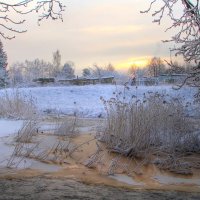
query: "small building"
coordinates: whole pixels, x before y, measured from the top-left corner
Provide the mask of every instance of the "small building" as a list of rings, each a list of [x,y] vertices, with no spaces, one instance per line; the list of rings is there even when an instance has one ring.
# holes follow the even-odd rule
[[[187,74],[177,74],[173,73],[175,74],[165,74],[155,77],[144,77],[134,78],[134,80],[131,80],[131,85],[142,85],[149,86],[153,85],[168,84],[180,84],[187,78]]]
[[[110,77],[93,78],[77,78],[79,77],[72,79],[66,79],[58,80],[58,82],[62,84],[77,85],[85,85],[94,84],[92,85],[97,84],[113,84],[114,82],[114,76],[110,76]]]
[[[33,83],[34,82],[42,84],[54,83],[55,81],[55,79],[53,78],[36,78],[38,79],[33,79]]]
[[[164,74],[159,76],[159,82],[165,84],[179,84],[183,82],[187,77],[189,75],[185,74],[178,74],[174,73],[172,74]]]

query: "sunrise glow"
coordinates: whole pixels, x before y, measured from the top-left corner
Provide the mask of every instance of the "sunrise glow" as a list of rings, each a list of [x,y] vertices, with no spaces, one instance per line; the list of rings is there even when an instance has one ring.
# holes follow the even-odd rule
[[[126,61],[120,63],[116,65],[116,69],[121,70],[126,70],[133,65],[135,65],[140,68],[142,68],[146,67],[148,62],[148,58],[133,58],[131,59],[130,59]]]

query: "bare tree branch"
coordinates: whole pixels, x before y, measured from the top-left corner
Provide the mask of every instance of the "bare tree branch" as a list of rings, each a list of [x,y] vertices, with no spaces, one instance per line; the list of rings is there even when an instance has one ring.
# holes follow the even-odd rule
[[[170,40],[166,40],[163,42],[169,42],[173,41],[177,46],[171,50],[175,52],[175,55],[182,55],[187,62],[195,61],[196,63],[200,63],[200,7],[199,0],[192,0],[194,1],[186,0],[152,0],[148,9],[140,13],[147,13],[153,10],[153,5],[155,8],[152,15],[154,18],[153,22],[160,24],[162,20],[165,15],[169,17],[172,21],[172,25],[165,30],[167,31],[173,28],[176,28],[177,32]],[[179,6],[180,16],[176,13],[176,7]],[[162,2],[162,5],[159,4],[159,8],[157,10],[157,4]]]
[[[26,20],[25,19],[19,20],[18,21],[12,16],[13,17],[9,16],[12,14],[21,15],[21,16],[29,14],[34,12],[38,14],[38,24],[43,20],[51,19],[54,20],[59,20],[63,21],[62,14],[65,8],[65,7],[61,2],[60,0],[18,0],[18,2],[16,3],[9,3],[9,1],[0,1],[0,27],[1,25],[0,35],[5,39],[11,39],[15,38],[15,33],[23,33],[27,31],[28,30],[23,30],[19,28],[18,27],[26,22]]]

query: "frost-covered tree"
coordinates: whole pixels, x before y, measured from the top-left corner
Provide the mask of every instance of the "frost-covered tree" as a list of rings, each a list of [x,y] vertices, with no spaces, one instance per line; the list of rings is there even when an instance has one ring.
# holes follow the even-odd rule
[[[1,87],[6,85],[8,81],[7,78],[8,80],[7,66],[8,62],[7,64],[7,55],[4,50],[3,48],[3,44],[0,40],[0,85]]]
[[[53,62],[54,72],[54,76],[58,76],[59,72],[60,72],[61,62],[61,55],[59,50],[57,50],[57,51],[53,53]]]
[[[136,77],[137,72],[138,68],[138,66],[134,64],[130,66],[128,70],[128,75],[132,77]]]
[[[115,68],[110,62],[105,68],[106,71],[111,72],[115,72]]]
[[[23,63],[15,63],[10,67],[9,74],[10,80],[13,85],[21,84],[22,83],[26,84],[32,82],[34,78],[35,79],[42,78],[47,78],[52,77],[53,73],[53,65],[50,63],[43,60],[38,59],[34,59],[36,60],[30,61],[27,60]]]
[[[66,62],[63,67],[62,72],[62,76],[64,76],[66,78],[74,78],[75,77],[74,72],[75,72],[74,67],[75,66],[73,62],[69,61],[70,62]]]
[[[25,69],[24,63],[21,63],[17,62],[15,63],[11,66],[9,68],[9,79],[12,86],[15,86],[19,84],[23,83],[24,79],[23,72],[24,67]]]
[[[156,77],[164,73],[165,71],[165,66],[163,62],[160,58],[156,57],[154,57],[150,59],[148,65],[147,64],[149,75],[152,77]]]
[[[166,43],[172,41],[177,45],[171,51],[175,51],[176,55],[182,55],[187,62],[194,61],[199,64],[200,60],[200,0],[152,0],[149,8],[145,11],[141,11],[142,13],[146,13],[154,10],[152,15],[154,18],[154,22],[160,24],[164,16],[170,17],[171,21],[171,26],[167,28],[167,30],[171,29],[175,29],[175,33],[170,40],[165,40]]]
[[[47,78],[52,77],[53,71],[53,67],[51,63],[47,62],[43,61],[45,60],[36,59],[32,61],[30,61],[26,60],[25,63],[25,75],[28,81],[32,81],[33,79],[42,78]]]
[[[142,11],[142,13],[147,13],[154,9],[153,15],[154,19],[153,23],[154,22],[160,24],[164,16],[166,16],[171,19],[171,26],[167,28],[167,30],[174,29],[176,34],[172,36],[171,40],[166,40],[163,42],[175,42],[175,47],[171,50],[175,52],[175,55],[182,55],[186,62],[195,63],[195,66],[190,69],[188,76],[180,87],[182,87],[186,82],[194,86],[199,88],[199,92],[196,96],[200,97],[200,0],[152,0],[149,7],[146,11]],[[167,63],[173,68],[175,64],[171,61]]]
[[[92,73],[92,76],[100,78],[108,76],[117,76],[118,74],[113,65],[109,63],[109,64],[104,67],[100,66],[96,64],[95,63],[91,69]]]
[[[23,25],[26,21],[24,16],[30,13],[34,13],[38,14],[38,25],[42,20],[53,19],[51,20],[56,20],[58,19],[63,20],[62,18],[62,14],[64,10],[65,6],[62,4],[60,0],[14,0],[16,1],[10,0],[4,0],[0,1],[0,23],[1,27],[0,34],[3,38],[7,39],[11,39],[15,38],[15,34],[18,33],[23,33],[27,31],[26,29],[22,29],[20,25]],[[18,20],[19,16],[22,19]]]
[[[82,71],[82,73],[83,77],[87,77],[91,76],[91,70],[88,68],[84,68]]]

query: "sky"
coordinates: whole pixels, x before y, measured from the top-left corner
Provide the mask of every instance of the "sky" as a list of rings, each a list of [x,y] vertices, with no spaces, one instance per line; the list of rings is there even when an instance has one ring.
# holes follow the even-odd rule
[[[151,13],[142,15],[139,11],[144,10],[148,7],[150,1],[146,0],[61,0],[66,6],[66,10],[63,15],[64,21],[48,21],[42,22],[40,26],[37,25],[37,17],[33,14],[26,16],[26,24],[19,27],[23,29],[27,28],[28,32],[21,34],[17,34],[15,39],[10,41],[4,40],[4,48],[8,55],[8,59],[9,65],[17,61],[22,62],[25,60],[33,60],[37,58],[52,62],[52,55],[58,48],[62,57],[62,64],[68,61],[74,61],[76,68],[76,73],[80,73],[83,68],[92,66],[94,64],[104,66],[111,62],[118,70],[125,70],[133,64],[140,66],[144,66],[151,57],[156,56],[166,59],[170,55],[169,50],[170,44],[163,43],[162,40],[169,39],[173,32],[164,32],[169,25],[169,21],[164,19],[163,23],[159,25],[152,23],[153,19]]]

